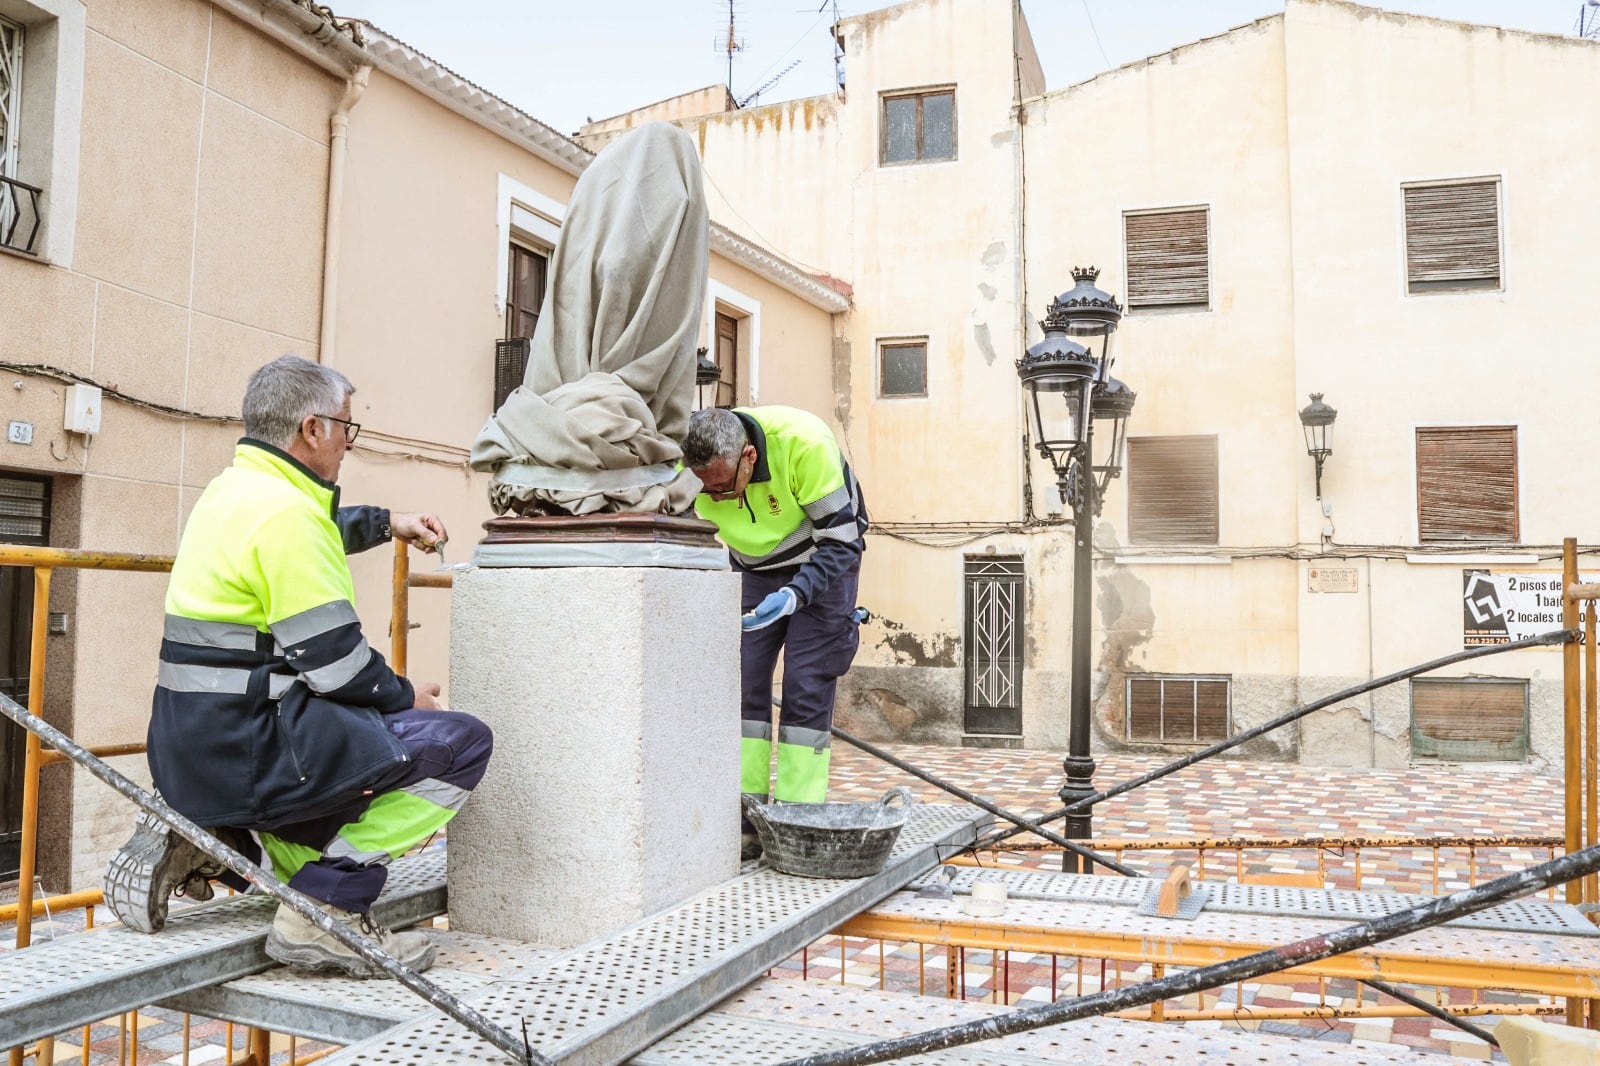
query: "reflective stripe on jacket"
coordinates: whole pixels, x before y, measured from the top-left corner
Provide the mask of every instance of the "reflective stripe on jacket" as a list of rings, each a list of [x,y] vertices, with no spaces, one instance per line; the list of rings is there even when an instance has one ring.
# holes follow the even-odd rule
[[[266,827],[318,808],[334,794],[359,789],[406,756],[380,715],[414,706],[414,691],[365,640],[355,609],[353,582],[344,552],[375,543],[388,518],[377,511],[338,513],[338,489],[277,448],[245,438],[236,449],[234,464],[206,487],[186,525],[167,591],[166,621],[148,739],[148,757],[155,784],[169,803],[201,824]]]
[[[790,582],[805,603],[811,602],[844,570],[859,563],[869,523],[859,483],[842,456],[833,433],[821,419],[805,411],[779,406],[734,409],[758,455],[744,497],[718,502],[702,492],[696,499],[697,515],[715,523],[737,569],[764,571],[797,568]]]

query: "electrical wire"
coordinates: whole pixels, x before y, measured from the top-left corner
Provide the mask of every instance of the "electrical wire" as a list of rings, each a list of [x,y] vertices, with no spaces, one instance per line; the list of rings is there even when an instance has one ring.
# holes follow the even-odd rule
[[[1095,43],[1108,69],[1113,65],[1104,48],[1090,9],[1088,0],[1081,0],[1085,15],[1088,21]]]
[[[130,395],[87,376],[58,366],[0,360],[0,370],[70,384],[84,384],[100,389],[104,398],[170,418],[224,425],[242,425],[242,418],[234,415],[211,414],[164,404]],[[458,469],[470,475],[467,449],[451,444],[394,434],[363,426],[363,436],[408,449],[399,451],[358,443],[353,447],[356,452],[377,458],[414,461]],[[446,453],[448,457],[432,456],[414,449],[418,448],[436,450]]]

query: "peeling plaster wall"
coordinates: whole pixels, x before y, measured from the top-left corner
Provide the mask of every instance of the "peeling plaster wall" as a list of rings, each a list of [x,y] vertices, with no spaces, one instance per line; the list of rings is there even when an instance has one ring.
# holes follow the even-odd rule
[[[844,21],[849,95],[816,103],[814,125],[756,115],[706,120],[701,142],[711,178],[776,247],[852,282],[857,298],[833,353],[834,409],[876,521],[903,524],[870,536],[861,597],[886,621],[870,631],[841,700],[884,735],[959,736],[964,701],[962,556],[992,550],[1026,559],[1022,736],[1030,747],[1065,747],[1072,587],[1070,529],[1018,525],[1061,517],[1051,474],[1023,452],[1013,360],[1049,295],[1069,287],[1072,266],[1097,264],[1103,288],[1124,295],[1123,212],[1204,205],[1210,218],[1210,305],[1200,312],[1127,314],[1116,337],[1116,371],[1138,391],[1132,436],[1217,435],[1220,534],[1215,545],[1132,545],[1126,479],[1112,482],[1096,535],[1093,695],[1098,747],[1124,747],[1125,683],[1130,672],[1231,676],[1236,723],[1246,727],[1323,693],[1461,648],[1461,567],[1404,560],[1417,544],[1414,443],[1417,425],[1518,425],[1520,541],[1537,547],[1600,525],[1600,508],[1569,456],[1594,433],[1550,404],[1590,374],[1586,360],[1600,333],[1566,311],[1587,301],[1584,277],[1569,267],[1600,241],[1600,215],[1571,210],[1600,179],[1600,157],[1575,151],[1571,135],[1525,119],[1549,99],[1586,99],[1600,91],[1600,52],[1593,43],[1394,14],[1332,0],[1289,0],[1285,12],[1028,100],[1012,125],[1009,23],[989,0],[918,0]],[[1404,292],[1403,183],[1488,175],[1501,178],[1505,291],[1411,297]],[[1246,753],[1311,763],[1404,766],[1410,757],[1408,685],[1321,711]],[[881,92],[956,83],[960,158],[954,162],[885,168],[875,163]],[[1531,680],[1533,769],[1559,768],[1559,652],[1530,650],[1472,664],[1488,673]],[[929,336],[929,396],[915,400],[877,397],[877,344],[883,337]],[[1295,413],[1316,390],[1339,408],[1338,443],[1318,500]],[[1355,593],[1311,591],[1307,571],[1315,563],[1357,571]],[[1546,354],[1505,375],[1505,353],[1530,347]],[[1088,139],[1096,145],[1093,181],[1077,181]],[[945,526],[908,544],[904,522]],[[1019,183],[1027,189],[1024,218],[1014,218]],[[1023,83],[1039,89],[1025,48]]]

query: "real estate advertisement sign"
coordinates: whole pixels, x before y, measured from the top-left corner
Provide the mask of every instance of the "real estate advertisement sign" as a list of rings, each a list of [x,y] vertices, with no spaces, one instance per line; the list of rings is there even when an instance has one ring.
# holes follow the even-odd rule
[[[1463,569],[1463,645],[1467,648],[1508,643],[1560,628],[1562,624],[1562,576],[1560,570],[1525,570],[1503,571]],[[1600,573],[1581,573],[1578,581],[1588,583],[1600,580]]]

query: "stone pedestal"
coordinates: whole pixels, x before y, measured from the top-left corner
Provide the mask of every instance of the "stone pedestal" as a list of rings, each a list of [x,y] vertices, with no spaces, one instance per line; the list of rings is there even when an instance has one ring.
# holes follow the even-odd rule
[[[485,779],[449,830],[449,907],[452,927],[566,948],[605,935],[736,875],[739,862],[739,576],[729,571],[639,566],[514,567],[465,569],[455,575],[452,610],[451,706],[481,716],[495,731],[495,751]]]

